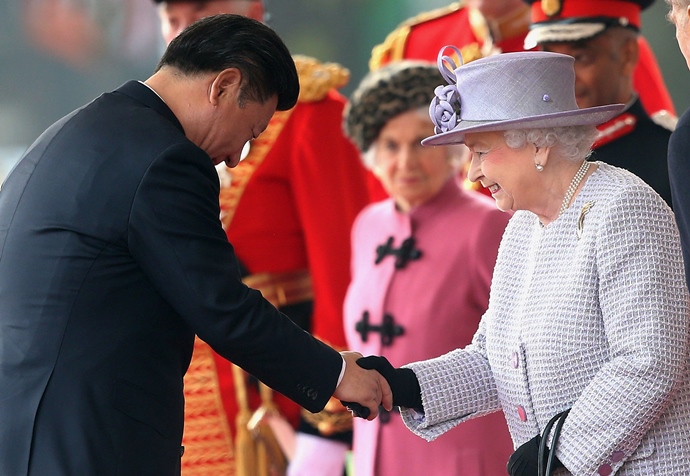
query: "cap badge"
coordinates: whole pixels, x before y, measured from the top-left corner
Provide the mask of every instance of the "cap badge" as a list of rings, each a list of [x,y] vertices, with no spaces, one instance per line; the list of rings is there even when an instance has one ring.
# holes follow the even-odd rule
[[[542,10],[546,15],[550,17],[558,15],[562,9],[562,4],[561,0],[541,0],[541,6]]]

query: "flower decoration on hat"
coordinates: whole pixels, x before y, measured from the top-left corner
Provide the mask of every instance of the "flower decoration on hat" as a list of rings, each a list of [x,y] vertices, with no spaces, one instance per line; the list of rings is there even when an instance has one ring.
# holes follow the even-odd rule
[[[459,92],[456,86],[457,80],[454,71],[458,68],[451,57],[442,53],[448,48],[453,49],[462,63],[462,56],[459,50],[453,46],[445,46],[439,53],[437,62],[439,70],[448,84],[437,86],[434,91],[435,95],[431,102],[429,110],[430,117],[435,126],[434,130],[436,134],[449,131],[454,129],[460,121],[461,104],[461,100]]]

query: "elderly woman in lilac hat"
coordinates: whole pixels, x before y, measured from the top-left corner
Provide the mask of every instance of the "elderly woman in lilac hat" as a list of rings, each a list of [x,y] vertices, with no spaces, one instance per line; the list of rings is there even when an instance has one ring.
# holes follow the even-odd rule
[[[357,361],[362,367],[378,369],[388,380],[405,423],[411,431],[430,441],[470,419],[503,410],[515,447],[506,467],[512,476],[546,474],[650,476],[690,474],[690,309],[677,228],[672,213],[661,197],[635,175],[604,163],[586,161],[596,134],[595,126],[618,112],[622,104],[579,109],[575,103],[573,57],[547,52],[504,53],[457,67],[441,50],[438,66],[449,85],[437,88],[430,108],[436,134],[423,140],[424,145],[466,144],[472,154],[469,178],[489,189],[499,209],[514,211],[501,242],[491,288],[489,305],[471,344],[429,360],[419,361],[396,368],[382,357],[370,356]]]

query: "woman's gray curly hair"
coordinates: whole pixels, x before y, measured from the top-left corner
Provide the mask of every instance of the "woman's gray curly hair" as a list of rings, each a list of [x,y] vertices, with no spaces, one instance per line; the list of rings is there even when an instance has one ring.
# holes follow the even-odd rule
[[[350,138],[363,154],[367,152],[378,137],[382,129],[391,119],[407,111],[423,108],[428,109],[429,104],[434,97],[434,89],[443,79],[435,64],[419,61],[406,60],[393,63],[368,73],[351,95],[344,111],[343,127],[346,135]],[[434,131],[430,120],[430,134]]]
[[[565,127],[534,129],[508,130],[504,132],[505,141],[507,146],[514,149],[518,149],[523,147],[527,144],[532,144],[538,147],[551,147],[552,151],[560,157],[573,161],[581,160],[587,157],[591,154],[591,148],[597,137],[598,132],[595,126],[571,126]]]

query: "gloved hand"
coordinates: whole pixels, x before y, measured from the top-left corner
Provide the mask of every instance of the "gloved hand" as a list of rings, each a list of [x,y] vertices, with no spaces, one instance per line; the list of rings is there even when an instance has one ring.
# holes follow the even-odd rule
[[[538,459],[541,439],[541,435],[536,436],[516,449],[509,459],[506,470],[510,476],[537,476],[539,463]],[[554,454],[551,469],[553,470],[565,467]],[[544,455],[546,460],[548,453]],[[547,461],[544,461],[544,466]]]
[[[402,407],[422,409],[421,391],[417,377],[411,369],[403,368],[395,369],[384,356],[368,356],[357,359],[357,364],[364,369],[372,370],[377,370],[387,381],[391,388],[393,395],[393,405]]]

